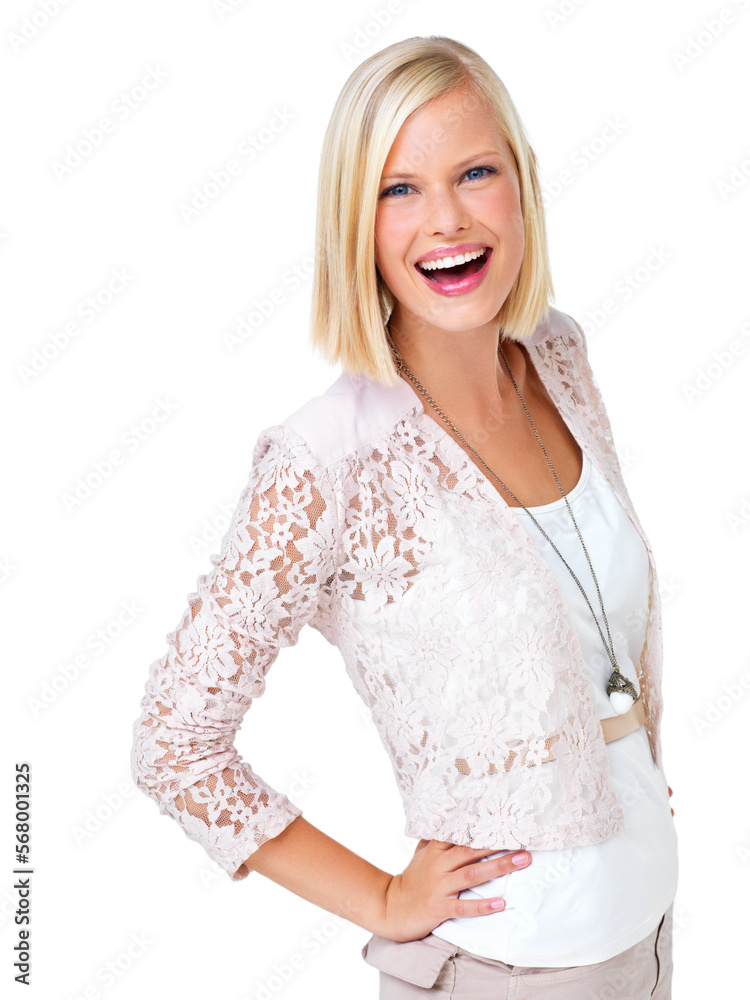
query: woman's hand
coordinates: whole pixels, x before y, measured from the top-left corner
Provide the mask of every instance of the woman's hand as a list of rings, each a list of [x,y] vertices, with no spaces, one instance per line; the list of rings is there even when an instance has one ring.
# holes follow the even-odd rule
[[[493,849],[476,849],[436,840],[421,839],[418,844],[411,861],[401,874],[392,876],[385,893],[383,926],[377,931],[380,936],[401,942],[423,938],[442,922],[453,917],[474,916],[502,911],[506,902],[501,898],[471,900],[457,898],[462,890],[474,887],[496,877],[527,867],[531,860],[529,852],[511,852],[488,862],[481,862],[481,858],[498,852]],[[514,858],[521,854],[525,860],[518,864],[514,863]],[[668,786],[669,798],[674,791]],[[501,905],[492,906],[493,899]]]
[[[458,899],[461,890],[474,887],[493,878],[527,867],[531,860],[529,852],[513,851],[499,858],[480,863],[481,858],[498,852],[494,849],[476,849],[436,840],[421,839],[416,847],[413,858],[403,872],[393,877],[386,890],[383,927],[378,932],[380,936],[399,942],[415,940],[424,937],[446,919],[500,912],[505,907],[505,901],[500,899],[500,906],[492,906],[490,899]],[[520,854],[519,863],[513,862]]]

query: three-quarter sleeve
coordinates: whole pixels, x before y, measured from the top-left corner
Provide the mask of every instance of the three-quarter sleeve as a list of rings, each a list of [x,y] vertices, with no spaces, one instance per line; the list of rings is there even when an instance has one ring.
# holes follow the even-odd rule
[[[209,556],[214,569],[197,579],[197,591],[188,595],[188,607],[177,629],[167,635],[168,650],[151,665],[140,717],[135,723],[130,766],[136,785],[157,803],[161,813],[175,818],[187,836],[196,841],[236,881],[250,874],[243,862],[265,842],[282,832],[302,812],[286,795],[270,786],[235,750],[233,740],[252,701],[264,692],[266,674],[282,647],[296,644],[301,628],[330,603],[334,586],[337,525],[335,502],[326,473],[298,432],[279,424],[262,432],[255,445],[249,482],[243,490],[218,555]]]

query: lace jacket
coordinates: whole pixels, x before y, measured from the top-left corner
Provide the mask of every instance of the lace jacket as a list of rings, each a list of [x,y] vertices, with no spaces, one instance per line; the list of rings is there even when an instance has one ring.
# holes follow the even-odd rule
[[[304,624],[312,626],[340,651],[350,681],[368,707],[390,759],[406,814],[405,835],[491,849],[553,849],[596,843],[620,830],[624,815],[608,776],[608,760],[576,633],[551,570],[513,511],[469,455],[425,411],[421,397],[404,378],[393,389],[369,378],[344,374],[281,423],[261,432],[254,447],[252,469],[211,571],[199,578],[179,627],[167,635],[168,651],[152,664],[134,733],[132,772],[137,785],[236,881],[250,874],[243,861],[303,812],[285,794],[273,788],[237,752],[232,742],[248,708],[264,691],[266,674],[282,647],[294,645]],[[646,544],[651,571],[646,637],[637,670],[647,717],[646,729],[655,766],[662,767],[660,742],[662,642],[660,604],[654,557],[626,489],[602,398],[589,364],[583,331],[572,318],[553,308],[526,345],[542,382],[576,440],[605,478]]]

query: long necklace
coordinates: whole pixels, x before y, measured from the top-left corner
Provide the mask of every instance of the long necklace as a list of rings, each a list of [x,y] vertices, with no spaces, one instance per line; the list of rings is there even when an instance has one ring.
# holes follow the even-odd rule
[[[613,669],[607,684],[606,690],[616,714],[623,714],[638,697],[637,691],[631,681],[622,675],[617,663],[606,614],[598,582],[586,547],[564,490],[561,485],[537,430],[500,344],[498,349],[538,441],[564,500],[584,551],[596,588],[609,643],[605,638],[596,615],[582,585],[562,554],[531,512],[500,479],[469,444],[405,364],[389,335],[389,339],[399,372],[403,371],[418,388],[434,408],[506,492],[523,508],[558,555],[570,573],[584,597],[593,617]]]

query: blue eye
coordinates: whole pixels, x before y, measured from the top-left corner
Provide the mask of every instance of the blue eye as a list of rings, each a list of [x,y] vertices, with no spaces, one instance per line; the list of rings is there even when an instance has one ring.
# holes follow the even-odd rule
[[[407,189],[409,185],[402,183],[394,185],[387,189],[382,192],[381,197],[383,197],[394,194],[400,189]],[[396,197],[400,197],[402,195],[395,194]]]
[[[482,180],[484,176],[498,173],[495,168],[484,166],[477,166],[466,171],[464,176],[471,180]],[[405,183],[398,183],[386,189],[380,195],[381,198],[392,196],[398,198],[403,197],[411,186]],[[468,175],[480,173],[480,176],[471,177]]]
[[[479,166],[477,167],[471,168],[466,172],[466,176],[467,176],[478,171],[483,171],[491,174],[496,172],[493,168],[487,167]],[[483,179],[481,177],[468,178],[474,180]]]

